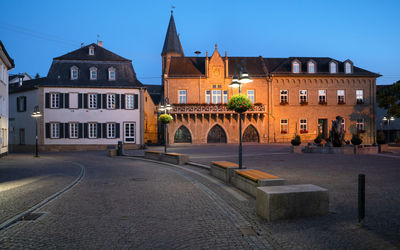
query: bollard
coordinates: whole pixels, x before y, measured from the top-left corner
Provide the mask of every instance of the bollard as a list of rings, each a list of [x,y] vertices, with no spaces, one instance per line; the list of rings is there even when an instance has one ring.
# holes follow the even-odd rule
[[[365,217],[365,174],[359,174],[358,179],[358,220],[360,224]]]
[[[117,156],[122,156],[122,141],[118,141],[117,154]]]

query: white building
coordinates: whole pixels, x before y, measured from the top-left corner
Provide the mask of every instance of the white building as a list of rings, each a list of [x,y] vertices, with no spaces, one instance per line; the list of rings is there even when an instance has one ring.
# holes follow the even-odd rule
[[[7,52],[3,44],[0,39],[0,157],[8,153],[8,132],[9,128],[8,127],[9,118],[8,95],[9,86],[8,81],[8,71],[14,68],[14,61],[10,57]]]
[[[32,111],[39,110],[43,116],[38,121],[39,143],[40,149],[46,151],[104,149],[109,145],[115,145],[121,140],[126,148],[136,148],[143,144],[143,116],[144,110],[143,99],[144,87],[137,79],[132,65],[132,61],[119,56],[105,49],[101,45],[91,44],[54,59],[49,71],[47,77],[23,82],[21,87],[18,83],[10,87],[10,106],[15,106],[9,110],[12,118],[10,124],[14,129],[14,134],[10,134],[10,139],[16,151],[27,150],[33,150],[35,142],[35,120],[31,117]]]

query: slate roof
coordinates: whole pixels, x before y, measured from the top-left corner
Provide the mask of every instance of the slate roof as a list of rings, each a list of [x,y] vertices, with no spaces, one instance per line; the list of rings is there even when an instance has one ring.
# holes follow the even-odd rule
[[[166,35],[161,55],[164,55],[168,53],[173,53],[184,54],[183,51],[179,38],[177,34],[176,28],[172,12],[171,11],[171,15]]]
[[[161,95],[162,85],[151,85],[148,84],[144,85],[153,101],[154,104],[157,105],[160,103],[161,99]]]
[[[119,62],[123,61],[127,62],[131,62],[131,60],[129,60],[118,55],[102,47],[101,47],[94,43],[93,43],[86,46],[80,48],[76,50],[55,58],[52,59],[55,60],[79,60],[100,61],[115,61]],[[94,55],[89,55],[89,49],[90,45],[94,47]]]
[[[379,77],[379,74],[365,70],[354,65],[352,74],[344,74],[344,62],[327,57],[300,57],[278,58],[248,57],[229,57],[228,60],[229,76],[233,76],[238,64],[245,65],[250,76],[257,77],[265,77],[266,74],[270,73],[276,75],[325,75],[368,76]],[[170,67],[168,73],[169,77],[194,77],[205,76],[205,57],[172,57]],[[317,65],[317,72],[313,74],[307,73],[307,62],[311,60],[315,61]],[[291,65],[293,60],[298,59],[301,63],[301,73],[292,73]],[[338,73],[332,75],[329,71],[329,62],[336,61],[338,64]]]
[[[15,67],[14,60],[10,57],[1,40],[0,41],[0,49],[2,50],[9,61],[11,65],[11,69]]]

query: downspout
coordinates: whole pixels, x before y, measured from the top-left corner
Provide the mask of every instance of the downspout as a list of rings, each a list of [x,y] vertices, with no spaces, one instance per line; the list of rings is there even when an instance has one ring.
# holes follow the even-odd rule
[[[145,125],[144,116],[144,89],[142,88],[139,89],[140,93],[140,119],[141,123],[140,128],[140,147],[143,148],[144,146],[144,123]]]

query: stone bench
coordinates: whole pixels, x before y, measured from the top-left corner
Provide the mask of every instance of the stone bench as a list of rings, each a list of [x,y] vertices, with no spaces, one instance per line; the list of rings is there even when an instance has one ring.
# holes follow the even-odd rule
[[[145,151],[144,153],[145,155],[143,156],[147,159],[157,160],[161,160],[161,155],[162,153],[158,151]]]
[[[220,179],[226,183],[230,183],[231,181],[231,177],[233,173],[233,170],[238,169],[238,164],[232,162],[226,161],[212,161],[210,167],[211,175],[219,179]]]
[[[161,161],[162,161],[174,164],[181,165],[185,164],[190,161],[188,155],[177,153],[162,153],[161,156]]]
[[[257,192],[257,187],[265,186],[269,186],[284,185],[286,180],[273,175],[257,170],[251,169],[245,170],[235,170],[233,176],[232,180],[232,184],[239,189],[255,197]]]
[[[329,205],[328,190],[311,184],[305,184],[303,185],[286,185],[282,186],[260,187],[257,188],[256,201],[256,213],[269,221],[273,221],[283,219],[289,219],[293,218],[327,214],[329,211]]]

